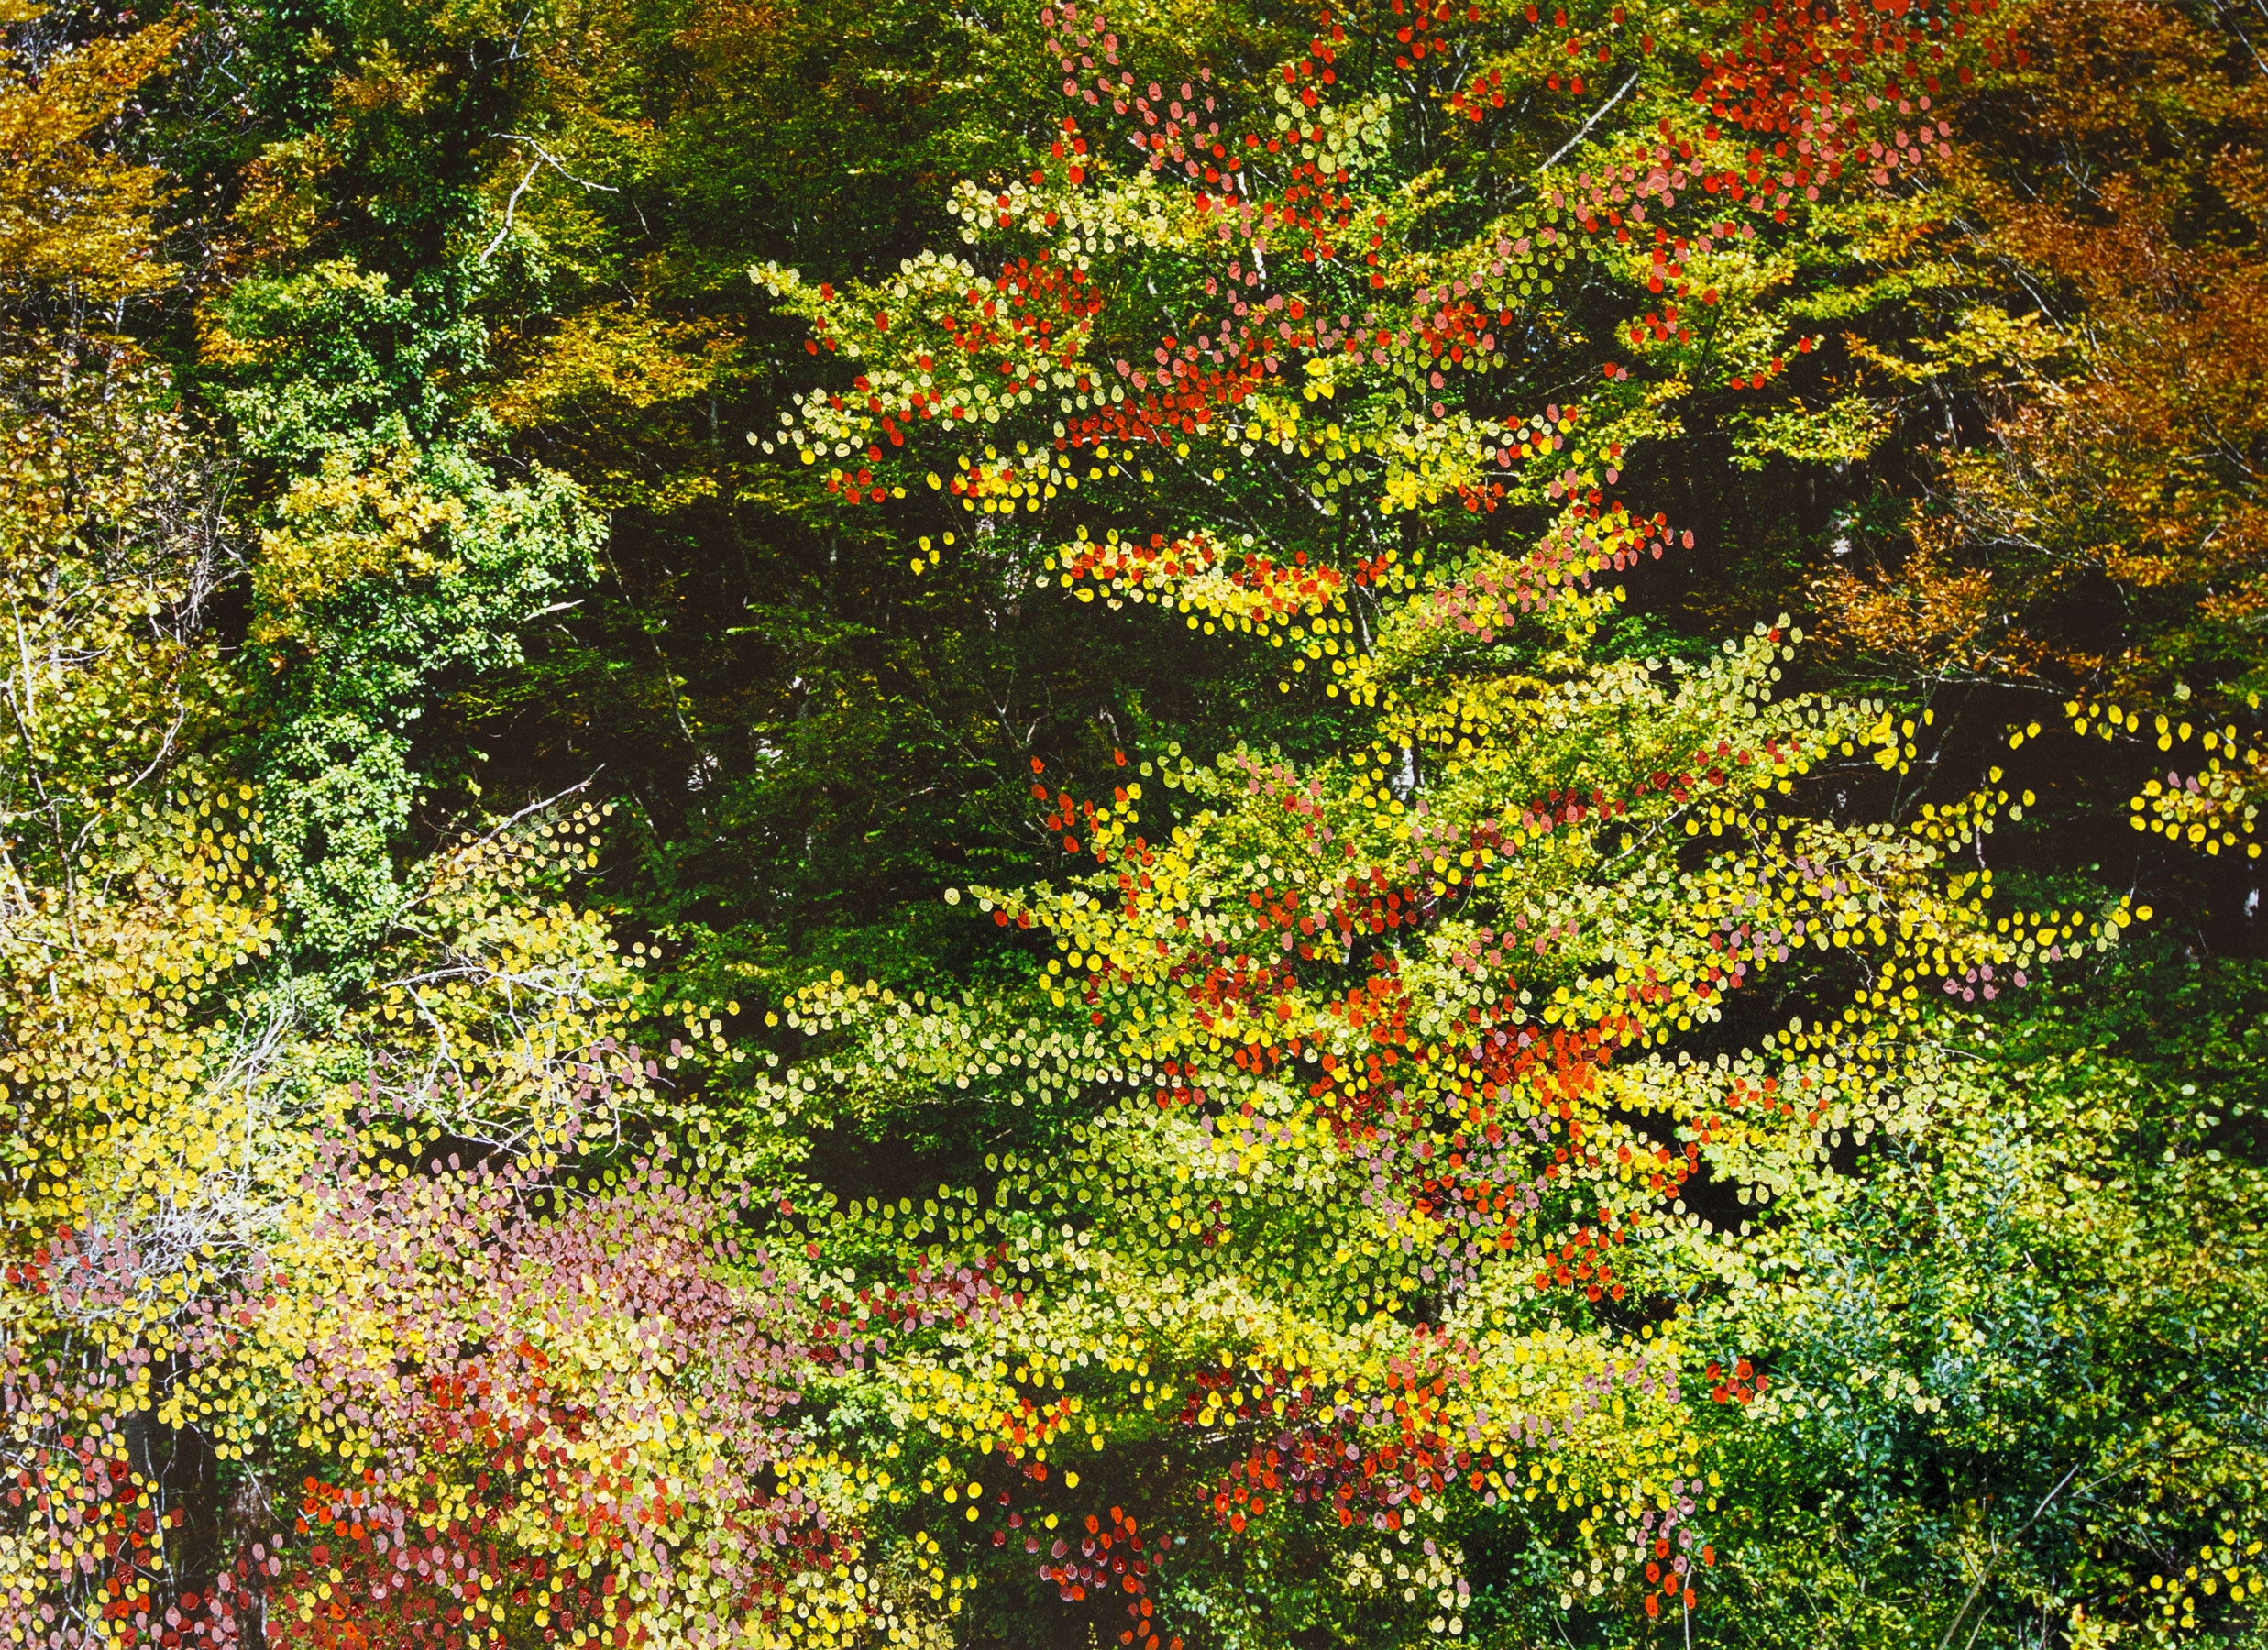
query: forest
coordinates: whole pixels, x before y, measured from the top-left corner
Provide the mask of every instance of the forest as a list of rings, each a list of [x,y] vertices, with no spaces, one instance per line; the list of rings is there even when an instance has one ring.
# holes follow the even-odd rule
[[[0,1567],[6,1650],[1267,1650],[2268,1646],[2268,978],[2259,820],[2268,776],[2268,5],[2259,0],[0,0]]]

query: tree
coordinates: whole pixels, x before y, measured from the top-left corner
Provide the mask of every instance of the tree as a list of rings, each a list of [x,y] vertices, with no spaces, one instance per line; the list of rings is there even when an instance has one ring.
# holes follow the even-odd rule
[[[1979,7],[1389,5],[1327,14],[743,14],[699,6],[214,13],[182,44],[183,88],[57,126],[170,157],[221,205],[172,204],[175,246],[215,248],[187,342],[157,307],[112,311],[99,389],[36,402],[61,460],[8,494],[33,567],[91,593],[39,611],[81,719],[8,774],[28,839],[5,927],[7,1257],[0,1276],[0,1626],[39,1646],[226,1644],[1232,1644],[2064,1641],[2254,1632],[2257,1381],[2241,1336],[2259,1172],[2240,1072],[2251,978],[2139,940],[2155,908],[2110,886],[2027,784],[2060,737],[1913,697],[1976,666],[1941,635],[1895,688],[1832,676],[1778,600],[1818,519],[1910,486],[1876,380],[2012,396],[2056,359],[2028,327],[1944,298],[1935,191],[1965,167],[1947,102],[2032,87],[2007,19]],[[2115,813],[2239,864],[2251,743],[2074,698],[2073,727],[2222,764]],[[61,273],[21,305],[44,384],[92,350]],[[124,704],[185,707],[149,770],[118,779],[92,753]],[[72,197],[157,216],[157,182],[88,151]],[[148,641],[96,594],[127,587],[177,604]],[[28,110],[74,97],[67,51],[21,81]],[[787,227],[716,222],[738,200],[780,203]],[[71,705],[25,666],[23,708]],[[1822,499],[1789,476],[1855,466]]]

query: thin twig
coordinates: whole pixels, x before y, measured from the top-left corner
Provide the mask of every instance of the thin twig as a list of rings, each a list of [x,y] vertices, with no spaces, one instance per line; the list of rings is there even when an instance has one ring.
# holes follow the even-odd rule
[[[526,145],[537,157],[508,198],[503,223],[496,236],[480,256],[479,261],[485,263],[501,246],[509,235],[518,202],[543,166],[548,165],[563,177],[587,190],[619,192],[619,188],[578,177],[539,142],[523,134],[498,133],[492,135],[504,140]]]
[[[1959,1623],[1985,1588],[1998,1562],[1998,1554],[1988,1562],[1949,1624],[1937,1650],[1948,1650]],[[2071,1480],[2085,1463],[2086,1458],[2083,1457],[2072,1465],[2031,1515],[2009,1539],[2011,1547],[2023,1537]]]
[[[1536,170],[1538,175],[1547,170],[1583,140],[1602,118],[1615,106],[1635,83],[1639,76],[1638,71],[1635,70],[1624,83],[1583,125],[1565,145]]]
[[[485,263],[499,248],[509,235],[518,201],[532,182],[542,164],[540,159],[530,166],[521,181],[509,196],[503,221],[497,236],[481,255],[479,261]]]
[[[473,843],[466,845],[465,852],[470,852],[491,844],[504,832],[525,819],[554,807],[588,788],[603,770],[603,763],[586,778],[551,797],[532,802],[497,824]],[[437,883],[398,909],[392,920],[398,922],[440,890]]]
[[[493,135],[504,140],[524,144],[538,156],[540,162],[548,164],[569,181],[586,189],[595,189],[609,192],[619,192],[617,186],[606,185],[578,177],[567,170],[562,162],[534,138],[522,134],[505,132]]]

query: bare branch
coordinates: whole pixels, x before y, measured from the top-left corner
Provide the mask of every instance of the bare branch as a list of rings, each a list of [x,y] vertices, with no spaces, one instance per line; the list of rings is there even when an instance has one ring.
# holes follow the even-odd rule
[[[1568,141],[1537,169],[1537,176],[1547,171],[1583,141],[1602,118],[1615,106],[1635,85],[1640,74],[1635,69],[1620,88],[1594,112]]]
[[[600,183],[578,176],[539,142],[524,134],[508,133],[492,134],[501,139],[526,146],[536,157],[508,198],[503,222],[497,235],[480,255],[479,262],[486,263],[501,246],[510,234],[518,202],[544,166],[548,165],[569,182],[586,190],[620,192],[618,187]]]

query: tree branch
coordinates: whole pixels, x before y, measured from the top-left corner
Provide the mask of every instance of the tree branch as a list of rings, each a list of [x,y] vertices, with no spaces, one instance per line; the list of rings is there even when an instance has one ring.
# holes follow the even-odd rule
[[[573,173],[541,144],[523,134],[498,133],[492,135],[503,140],[525,145],[537,156],[508,198],[503,222],[497,235],[480,255],[479,261],[485,264],[501,247],[509,235],[518,202],[543,166],[548,165],[563,177],[587,190],[620,192],[618,188],[581,178]]]

